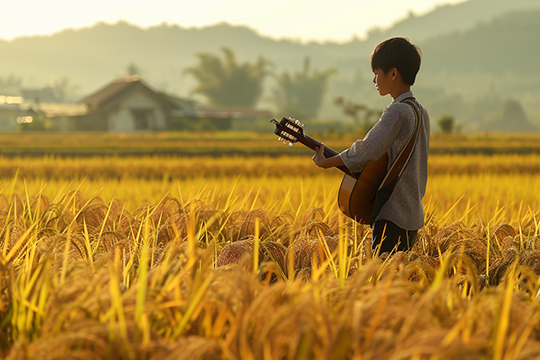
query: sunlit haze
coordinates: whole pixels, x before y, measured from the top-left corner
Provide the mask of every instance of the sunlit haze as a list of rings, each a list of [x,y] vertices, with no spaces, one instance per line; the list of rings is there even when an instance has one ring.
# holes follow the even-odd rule
[[[203,26],[225,21],[234,24],[248,25],[263,34],[279,38],[291,38],[305,41],[310,40],[347,40],[354,36],[363,37],[368,29],[376,26],[385,27],[406,16],[411,11],[417,15],[425,13],[439,5],[460,3],[466,0],[368,0],[275,0],[269,1],[235,0],[231,1],[217,0],[179,1],[169,0],[48,0],[0,0],[0,38],[7,39],[28,35],[46,35],[68,28],[78,28],[92,25],[99,21],[115,22],[121,19],[140,26],[146,27],[162,23],[177,24],[184,27]]]

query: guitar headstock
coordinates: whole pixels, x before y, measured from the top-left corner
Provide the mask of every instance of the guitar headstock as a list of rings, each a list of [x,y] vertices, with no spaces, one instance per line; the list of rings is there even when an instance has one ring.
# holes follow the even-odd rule
[[[274,123],[276,127],[274,133],[279,136],[278,140],[291,147],[299,140],[297,139],[304,137],[303,129],[304,125],[299,120],[290,118],[284,118],[279,122],[274,119],[270,120],[270,122]]]

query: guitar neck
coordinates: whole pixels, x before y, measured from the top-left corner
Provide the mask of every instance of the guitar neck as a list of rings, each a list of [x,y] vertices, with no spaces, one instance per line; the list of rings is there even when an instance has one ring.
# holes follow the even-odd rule
[[[305,134],[299,137],[297,141],[301,143],[314,151],[320,146],[322,143]],[[330,148],[325,145],[324,148],[324,154],[326,158],[332,157],[338,155],[338,152]],[[357,178],[346,166],[338,166],[337,168],[343,172],[348,175]]]

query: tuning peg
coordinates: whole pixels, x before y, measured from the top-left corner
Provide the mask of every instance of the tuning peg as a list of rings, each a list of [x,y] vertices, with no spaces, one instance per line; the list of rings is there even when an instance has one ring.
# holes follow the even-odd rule
[[[279,136],[278,141],[282,141],[283,139],[284,138],[280,137]]]
[[[291,142],[289,142],[288,146],[291,147],[293,147],[293,143]]]

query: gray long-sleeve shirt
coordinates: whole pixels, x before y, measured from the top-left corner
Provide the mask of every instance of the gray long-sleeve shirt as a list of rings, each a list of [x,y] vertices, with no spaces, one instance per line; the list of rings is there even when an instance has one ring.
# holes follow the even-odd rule
[[[425,192],[427,181],[427,169],[430,129],[430,122],[428,113],[421,105],[417,103],[422,115],[422,120],[419,130],[417,142],[410,159],[397,183],[392,195],[383,207],[375,220],[386,220],[391,221],[405,230],[416,230],[424,226],[424,215],[422,201]],[[350,148],[339,154],[348,169],[355,173],[360,172],[366,164],[377,160],[387,151],[389,156],[388,170],[392,165],[414,131],[415,125],[415,115],[411,106],[400,101],[413,96],[411,91],[399,95],[390,105],[385,108],[379,120],[372,128],[364,138],[354,142]]]

